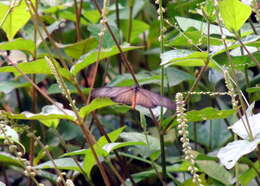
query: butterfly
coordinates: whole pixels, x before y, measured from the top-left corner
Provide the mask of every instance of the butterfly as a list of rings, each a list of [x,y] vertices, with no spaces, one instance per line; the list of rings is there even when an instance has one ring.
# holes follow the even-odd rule
[[[92,97],[96,98],[97,97],[107,97],[111,98],[114,102],[130,105],[133,109],[137,106],[135,105],[140,105],[147,108],[153,108],[157,106],[160,106],[165,107],[169,109],[175,110],[176,109],[176,105],[174,102],[167,98],[158,94],[142,88],[138,86],[134,86],[132,87],[111,87],[95,88],[92,92]]]

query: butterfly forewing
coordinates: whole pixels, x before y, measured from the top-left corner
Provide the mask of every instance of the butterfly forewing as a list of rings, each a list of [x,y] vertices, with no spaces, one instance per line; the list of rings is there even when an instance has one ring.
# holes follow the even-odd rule
[[[113,101],[125,104],[131,105],[133,100],[132,100],[134,95],[134,91],[131,89],[127,91],[125,91],[117,96],[111,99],[113,100]]]
[[[176,106],[174,102],[173,102],[169,99],[160,95],[139,87],[106,87],[102,88],[98,88],[93,90],[92,92],[92,96],[95,97],[108,97],[112,99],[113,101],[124,104],[132,105],[133,109],[137,103],[138,106],[139,105],[149,108],[153,108],[157,106],[161,106],[166,107],[170,109],[176,109]]]
[[[156,107],[156,106],[148,95],[144,94],[142,90],[145,90],[140,88],[138,91],[136,98],[136,100],[137,104],[148,108],[152,108]]]
[[[92,97],[108,97],[113,98],[118,96],[126,92],[131,91],[131,87],[106,87],[102,88],[97,88],[92,91]]]

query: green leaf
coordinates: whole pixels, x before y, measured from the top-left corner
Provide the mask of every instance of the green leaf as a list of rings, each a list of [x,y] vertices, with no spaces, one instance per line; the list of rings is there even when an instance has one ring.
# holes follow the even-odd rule
[[[176,50],[172,50],[165,52],[162,54],[161,55],[161,61],[162,59],[161,65],[169,66],[170,65],[189,66],[204,66],[206,61],[208,60],[208,54],[205,52],[198,52],[189,50],[177,49]],[[212,67],[216,67],[215,66],[214,62],[210,61],[208,65],[208,66]]]
[[[196,163],[201,170],[206,174],[215,179],[226,185],[228,185],[233,184],[234,180],[233,177],[225,168],[214,161],[206,160],[197,160]]]
[[[13,90],[17,88],[20,88],[30,86],[30,83],[26,82],[21,82],[14,80],[9,80],[11,81],[6,81],[0,82],[0,92],[2,92],[6,94],[10,93]]]
[[[82,118],[89,114],[91,112],[98,109],[109,106],[117,104],[117,103],[114,102],[110,99],[106,98],[97,98],[93,100],[90,104],[85,106],[80,109],[79,114]]]
[[[0,130],[0,139],[4,140],[5,139],[8,137],[9,140],[14,142],[19,145],[21,149],[19,149],[23,152],[25,152],[25,148],[21,142],[20,144],[19,137],[19,136],[17,132],[9,126],[8,125],[0,124],[0,128],[3,130]],[[4,129],[4,133],[3,131]]]
[[[15,141],[15,142],[19,142],[19,137],[18,133],[9,126],[7,125],[0,124],[0,129],[1,127],[0,134],[0,139],[6,139],[7,135],[9,139]],[[4,134],[3,132],[4,129]]]
[[[110,48],[114,46],[115,44],[115,43],[110,33],[107,29],[105,29],[102,41],[102,48]],[[97,40],[101,40],[100,39],[99,33],[103,31],[104,25],[100,24],[91,24],[93,25],[89,25],[87,29],[88,29],[91,34],[91,36],[96,38]],[[120,40],[120,36],[119,33],[120,33],[117,27],[113,25],[110,25],[110,27],[114,35],[118,42]]]
[[[79,71],[80,71],[85,68],[91,64],[95,63],[97,59],[99,53],[99,61],[100,60],[116,55],[120,53],[116,46],[113,47],[109,49],[102,49],[100,53],[97,51],[99,50],[94,50],[86,54],[80,58],[81,59],[77,61],[77,63],[72,66],[71,71],[73,75],[77,75]],[[125,45],[121,46],[123,52],[134,50],[140,48],[140,47]]]
[[[77,59],[79,59],[81,55],[82,55],[98,47],[98,41],[94,38],[87,38],[89,39],[82,40],[76,43],[70,44],[65,45],[60,48],[64,48],[66,54],[71,57]]]
[[[86,19],[87,18],[91,23],[96,24],[100,18],[101,17],[99,12],[97,11],[99,10],[87,10],[83,12],[83,17],[84,15]]]
[[[92,169],[96,162],[94,157],[90,149],[85,149],[83,150],[79,150],[72,152],[66,153],[61,156],[67,156],[84,155],[84,161],[83,165],[85,173],[87,173],[89,176]],[[102,148],[109,143],[105,137],[106,136],[102,136],[97,142],[94,146],[94,148],[98,156],[107,156],[109,153]],[[117,140],[119,136],[125,128],[126,127],[122,127],[109,133],[108,135],[112,143]]]
[[[183,33],[178,34],[175,38],[169,41],[167,45],[168,46],[173,47],[171,46],[182,47],[190,47],[200,45],[204,45],[205,47],[208,43],[208,37],[202,33],[202,32],[195,29],[189,29]],[[210,43],[212,45],[222,45],[222,41],[220,39],[212,37],[209,37]]]
[[[178,24],[181,28],[181,29],[185,31],[192,27],[197,29],[204,33],[206,35],[208,35],[208,23],[196,20],[196,19],[187,18],[183,17],[176,16],[175,18]],[[213,34],[222,35],[219,29],[219,26],[213,25],[215,24],[210,24],[210,35]],[[227,36],[233,36],[233,34],[229,32],[229,31],[224,28],[223,30],[223,34]]]
[[[37,114],[35,114],[25,111],[27,112],[23,112],[20,114],[15,114],[7,112],[4,114],[6,114],[8,118],[15,119],[34,120],[38,120],[40,121],[48,127],[57,127],[58,123],[57,119],[65,119],[73,121],[77,119],[76,118],[75,114],[71,110],[65,109],[64,109],[62,104],[56,102],[56,103],[59,107],[59,108],[55,105],[47,105],[43,107],[41,112]],[[60,108],[64,111],[62,111],[59,109]]]
[[[148,157],[153,153],[160,150],[160,144],[159,139],[158,139],[154,137],[149,135],[145,135],[137,132],[124,132],[119,136],[124,140],[130,142],[142,142],[146,144],[145,146],[138,146],[134,147],[134,151],[139,154],[140,154],[145,157]]]
[[[22,166],[23,164],[22,163],[18,158],[8,153],[4,152],[0,152],[0,160],[1,164],[4,164],[5,163],[9,165],[14,165],[23,167]]]
[[[132,20],[132,25],[131,38],[130,36],[131,40],[129,42],[131,43],[136,41],[141,33],[142,33],[149,29],[149,25],[143,22],[144,21],[136,20]],[[129,22],[129,20],[120,20],[120,27],[122,30],[125,40],[128,40]]]
[[[256,162],[251,164],[251,161],[249,165],[251,167],[249,168],[244,172],[240,175],[238,179],[240,184],[243,186],[248,186],[251,181],[258,175],[256,171],[257,170],[259,170],[260,168],[259,162],[257,160]]]
[[[48,94],[56,94],[63,93],[63,91],[56,82],[55,84],[52,84],[48,89]],[[70,93],[78,93],[78,91],[73,84],[68,81],[65,81],[66,87],[69,89]],[[82,88],[81,86],[81,91],[86,94],[88,94],[90,90],[90,88]]]
[[[174,165],[168,166],[166,167],[167,171],[167,172],[172,173],[188,171],[188,167],[191,165],[187,162],[185,161],[180,164],[179,163]],[[152,170],[148,170],[137,173],[135,173],[132,175],[134,179],[136,182],[137,183],[143,180],[153,176],[156,175],[156,172],[153,168]],[[158,168],[157,172],[162,172],[161,168]]]
[[[0,50],[21,50],[29,52],[32,55],[33,54],[36,47],[34,42],[30,40],[28,40],[21,38],[17,38],[17,39],[7,42],[1,42],[0,45]]]
[[[218,110],[214,108],[210,107],[205,108],[200,110],[193,110],[186,113],[187,114],[187,118],[189,122],[194,122],[206,120],[221,119],[227,118],[235,113],[235,111],[231,109],[229,110]]]
[[[81,170],[72,158],[64,158],[60,159],[53,159],[55,160],[45,162],[40,164],[36,166],[33,167],[36,169],[42,169],[57,168],[61,170],[72,170],[76,171],[81,172]],[[54,161],[55,165],[54,165],[52,161]]]
[[[7,36],[8,40],[12,40],[18,31],[29,21],[30,17],[30,13],[27,9],[27,6],[25,0],[20,0],[22,1],[14,1],[16,2],[14,6],[10,7],[3,4],[0,4],[0,26],[5,32]],[[35,0],[32,0],[31,3],[35,4]]]
[[[124,147],[130,146],[143,145],[147,145],[143,142],[119,142],[115,143],[110,143],[103,146],[103,149],[108,153],[109,153],[114,150]]]
[[[236,32],[240,29],[251,14],[251,8],[238,0],[224,0],[219,2],[219,6],[220,14],[222,18],[227,29],[232,32]]]
[[[202,145],[210,151],[214,150],[212,149],[217,149],[225,145],[232,136],[230,131],[227,128],[225,121],[222,119],[218,120],[207,120],[206,122],[200,123],[194,123],[189,125],[189,136],[191,140],[197,143]]]
[[[255,93],[260,92],[260,87],[249,87],[251,88],[247,88],[246,91],[249,93]]]
[[[166,87],[171,86],[169,87],[174,86],[186,80],[193,80],[194,78],[190,74],[173,67],[169,67],[164,71],[166,71],[166,75],[164,79],[165,81],[164,86]],[[161,77],[160,70],[156,70],[154,71],[144,71],[140,72],[135,75],[140,85],[153,84],[161,85]],[[121,75],[117,75],[108,85],[109,86],[131,86],[135,85],[135,83],[130,73],[125,73]]]
[[[26,62],[20,63],[16,66],[24,73],[27,74],[53,74],[49,67],[48,62],[44,59],[40,59],[30,62]],[[16,75],[14,76],[21,76],[22,74],[13,66],[3,66],[5,67],[0,67],[0,72],[12,72]],[[56,62],[55,64],[58,69],[63,77],[69,79],[70,79],[70,74],[67,70],[63,68]]]

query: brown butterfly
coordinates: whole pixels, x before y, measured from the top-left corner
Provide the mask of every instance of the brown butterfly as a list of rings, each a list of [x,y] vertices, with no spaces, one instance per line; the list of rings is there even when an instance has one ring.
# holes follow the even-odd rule
[[[153,108],[157,106],[161,106],[166,107],[166,108],[175,110],[176,109],[176,105],[174,102],[167,98],[155,93],[137,86],[133,86],[135,87],[109,87],[97,88],[92,91],[92,97],[96,98],[97,97],[108,97],[112,99],[113,101],[124,104],[130,105],[133,109],[137,106],[135,105],[140,105],[147,108]]]

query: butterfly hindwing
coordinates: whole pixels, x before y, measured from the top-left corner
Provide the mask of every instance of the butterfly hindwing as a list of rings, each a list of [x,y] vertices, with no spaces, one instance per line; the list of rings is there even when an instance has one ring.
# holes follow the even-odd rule
[[[172,110],[176,109],[176,106],[174,102],[173,102],[169,99],[156,93],[149,91],[145,89],[140,89],[140,93],[141,93],[149,98],[154,106],[154,107],[157,106],[161,106],[165,107],[169,109],[174,109]]]

